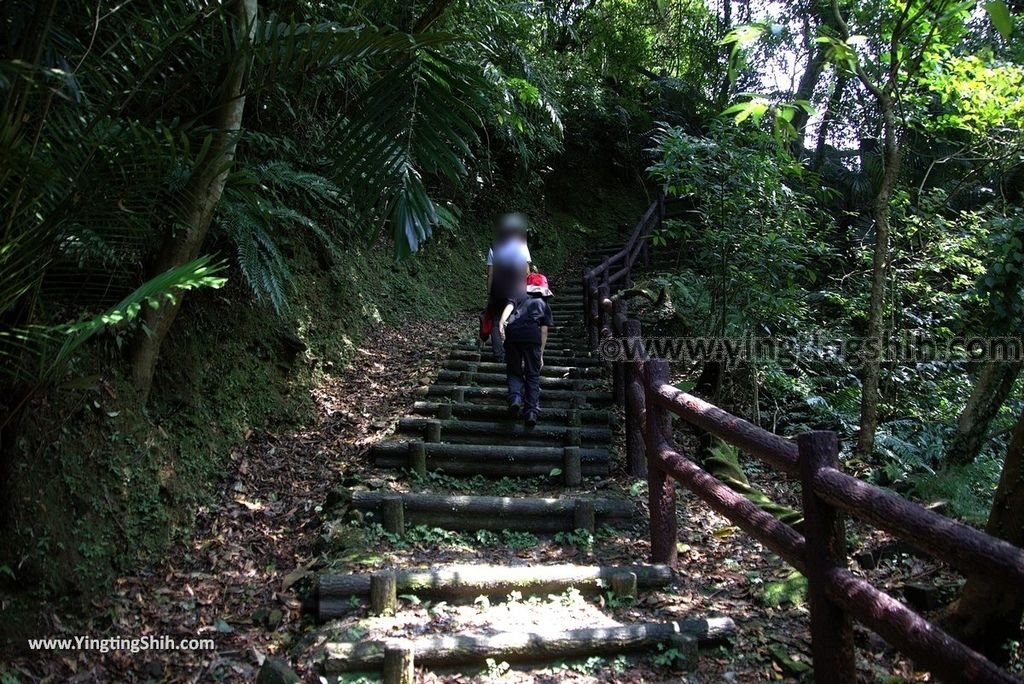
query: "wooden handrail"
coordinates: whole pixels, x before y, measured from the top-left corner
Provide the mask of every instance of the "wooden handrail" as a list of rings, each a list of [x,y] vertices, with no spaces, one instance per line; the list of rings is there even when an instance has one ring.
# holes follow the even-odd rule
[[[666,408],[690,423],[759,458],[777,469],[794,476],[798,473],[798,449],[795,443],[727,412],[697,397],[684,392],[673,386],[667,384],[653,389],[656,400]]]
[[[649,206],[636,225],[624,247],[618,252],[606,258],[598,265],[586,272],[584,279],[592,279],[609,270],[612,264],[631,255],[634,245],[638,244],[639,239],[646,233],[651,226],[651,221],[658,211],[663,200],[659,198]]]
[[[1024,587],[1024,550],[967,525],[927,509],[906,499],[832,468],[824,468],[817,473],[812,483],[815,493],[830,504],[868,522],[917,548],[962,571],[984,573],[993,580],[1017,589]]]
[[[1019,680],[922,617],[894,598],[844,569],[837,568],[829,571],[825,588],[829,598],[860,622],[874,631],[899,650],[912,658],[917,666],[938,675],[943,681],[985,684],[1019,684]]]
[[[664,443],[656,454],[651,454],[660,467],[678,482],[696,494],[714,510],[734,522],[745,532],[756,539],[802,573],[805,567],[804,537],[790,526],[785,524],[701,468],[691,460]]]
[[[625,408],[627,464],[630,474],[647,477],[652,562],[672,564],[676,558],[676,481],[807,577],[815,680],[819,682],[854,682],[856,678],[852,620],[862,623],[915,661],[916,665],[946,680],[962,682],[1014,682],[1019,680],[883,591],[848,571],[842,514],[850,514],[960,570],[1015,589],[1024,586],[1024,550],[840,471],[836,433],[804,432],[796,441],[777,435],[669,384],[667,361],[647,358],[643,350],[641,322],[629,318],[625,302],[614,295],[613,284],[628,278],[644,246],[641,236],[663,220],[666,200],[659,198],[645,213],[624,248],[583,274],[585,319],[591,348],[597,351],[603,336],[614,335],[639,354],[615,362],[614,396]],[[673,446],[670,416],[675,416],[801,481],[803,522],[802,533],[782,522],[689,459]],[[608,269],[621,260],[623,267],[611,274]]]

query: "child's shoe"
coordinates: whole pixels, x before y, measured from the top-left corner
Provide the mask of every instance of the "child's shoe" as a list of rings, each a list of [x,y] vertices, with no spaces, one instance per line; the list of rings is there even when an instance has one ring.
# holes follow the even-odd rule
[[[518,397],[512,397],[509,399],[508,410],[509,415],[513,417],[517,417],[521,413],[523,406],[521,399]]]
[[[535,426],[537,422],[537,414],[535,411],[531,411],[526,414],[524,421],[526,427],[531,428]]]

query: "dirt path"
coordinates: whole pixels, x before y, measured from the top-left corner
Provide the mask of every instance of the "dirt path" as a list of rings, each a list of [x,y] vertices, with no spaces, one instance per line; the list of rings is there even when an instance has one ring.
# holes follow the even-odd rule
[[[461,682],[499,679],[506,682],[709,681],[757,682],[801,678],[809,655],[806,615],[799,580],[789,567],[684,492],[680,500],[680,555],[676,581],[663,591],[645,592],[637,603],[619,602],[609,595],[585,597],[573,592],[534,599],[512,596],[482,604],[442,605],[403,599],[399,617],[371,618],[363,607],[324,630],[302,615],[300,600],[316,573],[330,569],[347,573],[389,566],[425,566],[447,562],[625,564],[644,562],[648,556],[644,507],[632,529],[601,530],[591,538],[574,535],[479,535],[420,529],[400,539],[374,532],[334,546],[332,516],[321,506],[333,488],[353,486],[392,490],[511,495],[552,494],[556,488],[544,478],[514,480],[434,477],[422,482],[371,468],[367,448],[390,435],[399,417],[408,413],[422,386],[437,374],[455,341],[469,331],[464,318],[379,330],[362,344],[363,351],[342,371],[313,391],[319,415],[316,423],[284,435],[256,434],[230,455],[231,470],[215,503],[200,513],[193,538],[168,550],[166,560],[145,571],[118,579],[110,595],[91,600],[91,618],[84,621],[53,605],[44,605],[52,635],[211,637],[214,651],[52,652],[13,660],[17,681],[128,682],[252,682],[264,657],[275,654],[294,664],[305,681],[320,681],[307,657],[329,638],[375,634],[398,635],[526,629],[542,624],[596,626],[725,614],[737,621],[738,635],[731,648],[702,653],[694,671],[675,673],[661,653],[567,661],[521,670],[496,661],[477,674],[420,671],[421,682]],[[914,680],[913,669],[876,638],[858,631],[863,668],[879,676],[892,673]],[[644,501],[643,484],[630,482],[617,465],[609,477],[588,479],[581,492]],[[882,585],[936,574],[935,566],[900,557],[873,573]],[[751,471],[751,479],[783,501],[794,496],[791,487]],[[620,433],[612,450],[622,453]]]
[[[252,681],[263,656],[287,651],[310,625],[302,621],[296,585],[318,559],[321,518],[318,512],[328,490],[343,480],[366,444],[376,440],[413,400],[413,392],[465,326],[466,317],[407,325],[402,329],[380,328],[364,340],[356,357],[340,373],[313,390],[318,415],[316,423],[284,435],[256,434],[229,455],[230,469],[217,500],[199,513],[191,540],[168,549],[165,560],[147,570],[117,579],[110,595],[91,600],[88,620],[53,605],[42,604],[51,636],[130,637],[155,636],[212,637],[215,651],[77,652],[43,652],[18,657],[10,663],[20,681],[123,682],[159,681],[163,682]]]

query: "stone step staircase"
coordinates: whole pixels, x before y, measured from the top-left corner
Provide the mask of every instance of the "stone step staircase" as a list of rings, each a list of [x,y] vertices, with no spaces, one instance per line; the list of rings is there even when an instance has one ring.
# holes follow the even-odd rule
[[[606,370],[588,349],[582,334],[583,298],[579,284],[552,281],[555,328],[550,334],[541,384],[541,416],[532,429],[507,415],[504,364],[494,363],[489,347],[469,338],[456,343],[432,385],[421,387],[420,396],[386,441],[377,444],[368,455],[380,472],[400,472],[411,490],[437,475],[449,482],[481,477],[493,481],[520,478],[530,495],[492,496],[454,491],[352,490],[347,510],[399,538],[416,526],[471,532],[523,531],[543,535],[573,532],[592,534],[601,529],[640,529],[637,502],[633,497],[598,496],[593,484],[621,468],[616,462],[613,438],[617,423]],[[414,681],[414,667],[478,669],[489,661],[541,663],[555,659],[619,654],[668,644],[680,667],[692,666],[699,645],[722,643],[735,629],[728,617],[621,624],[597,628],[557,629],[557,625],[542,624],[526,629],[482,633],[326,637],[315,659],[328,679],[358,670],[382,673],[385,684]],[[661,588],[673,582],[673,568],[645,565],[588,566],[557,564],[511,565],[461,564],[425,568],[391,567],[371,573],[321,575],[313,602],[315,618],[326,623],[369,609],[368,615],[402,614],[397,596],[453,602],[503,596],[545,596],[571,587],[581,592],[605,592],[622,599],[636,599],[639,592]]]

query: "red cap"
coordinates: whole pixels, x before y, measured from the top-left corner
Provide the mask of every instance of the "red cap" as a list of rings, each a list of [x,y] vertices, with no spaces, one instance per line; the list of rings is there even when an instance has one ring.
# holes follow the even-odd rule
[[[528,274],[526,281],[526,289],[529,294],[546,298],[553,296],[548,284],[546,276],[540,273],[535,272]]]
[[[526,280],[526,284],[545,288],[549,287],[548,281],[545,275],[535,272],[529,274]]]

